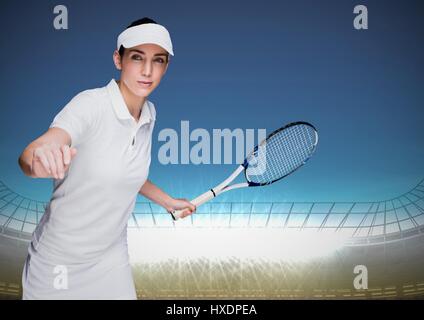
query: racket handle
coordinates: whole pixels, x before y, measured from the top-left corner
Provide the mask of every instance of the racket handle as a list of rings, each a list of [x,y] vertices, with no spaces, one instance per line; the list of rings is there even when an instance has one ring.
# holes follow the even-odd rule
[[[201,195],[191,201],[189,201],[197,207],[210,200],[215,197],[214,191],[213,193],[212,190],[210,190]],[[172,212],[170,212],[174,220],[176,220],[180,219],[182,214],[186,209],[181,209],[183,210],[176,210]]]

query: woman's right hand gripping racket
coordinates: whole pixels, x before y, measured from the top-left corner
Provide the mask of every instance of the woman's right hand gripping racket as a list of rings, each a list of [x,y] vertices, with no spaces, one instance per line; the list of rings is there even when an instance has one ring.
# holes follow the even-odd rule
[[[197,207],[222,193],[233,189],[247,187],[262,186],[270,184],[282,179],[298,169],[311,157],[315,150],[318,142],[318,133],[314,126],[306,122],[293,122],[273,132],[257,146],[239,167],[225,180],[220,184],[191,201]],[[244,170],[246,182],[229,185]],[[170,212],[175,221],[182,217],[183,209]]]

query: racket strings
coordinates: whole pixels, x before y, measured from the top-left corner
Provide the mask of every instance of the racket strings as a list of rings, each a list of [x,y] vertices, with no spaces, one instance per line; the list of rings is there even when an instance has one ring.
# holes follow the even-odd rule
[[[287,175],[295,170],[302,165],[310,156],[314,150],[317,140],[315,129],[309,125],[305,124],[298,124],[282,130],[273,135],[258,147],[257,152],[248,158],[248,166],[246,170],[246,176],[249,181],[256,183],[265,184],[270,183]]]

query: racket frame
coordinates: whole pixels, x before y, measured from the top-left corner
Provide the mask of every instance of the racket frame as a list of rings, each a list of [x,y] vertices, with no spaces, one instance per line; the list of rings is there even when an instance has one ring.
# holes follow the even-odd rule
[[[282,179],[286,177],[297,170],[305,164],[311,157],[315,151],[318,143],[318,134],[316,128],[311,124],[307,122],[303,121],[299,121],[290,123],[285,126],[278,129],[274,131],[258,144],[244,161],[242,166],[246,169],[244,171],[246,180],[250,186],[263,186],[271,184]],[[269,182],[261,183],[253,182],[248,179],[246,171],[248,167],[248,160],[258,149],[261,146],[273,136],[286,129],[297,125],[306,125],[311,127],[314,131],[316,140],[312,150],[307,158],[303,162],[303,163],[285,175],[278,178]]]
[[[262,186],[269,185],[286,177],[300,168],[310,159],[315,150],[318,143],[318,134],[316,128],[310,123],[303,121],[296,121],[288,124],[274,131],[258,144],[245,159],[230,176],[218,185],[199,196],[191,201],[196,207],[214,198],[220,194],[227,191],[240,188]],[[316,140],[311,151],[309,156],[297,167],[285,175],[269,182],[264,183],[260,183],[249,181],[246,171],[249,166],[249,162],[248,159],[258,151],[258,148],[268,141],[273,136],[286,129],[297,125],[306,125],[311,127],[314,131]],[[233,185],[228,185],[243,171],[247,182],[239,183]],[[176,210],[169,212],[175,222],[180,218],[180,214],[186,209]]]

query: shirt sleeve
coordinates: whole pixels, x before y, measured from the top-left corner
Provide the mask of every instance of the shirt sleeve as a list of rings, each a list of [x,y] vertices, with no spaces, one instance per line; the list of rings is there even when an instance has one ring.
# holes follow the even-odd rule
[[[71,136],[71,146],[76,146],[82,143],[90,134],[90,128],[92,128],[96,117],[95,109],[95,101],[87,92],[82,92],[78,94],[67,104],[63,108],[54,118],[49,128],[57,127],[66,131]]]

